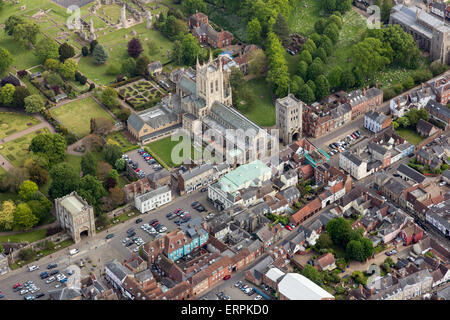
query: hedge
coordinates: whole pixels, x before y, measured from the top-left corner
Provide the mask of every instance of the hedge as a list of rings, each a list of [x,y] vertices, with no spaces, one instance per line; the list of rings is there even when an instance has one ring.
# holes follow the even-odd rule
[[[109,85],[109,87],[114,88],[118,87],[134,82],[143,78],[142,76],[138,76],[138,77],[129,78],[129,79],[122,81],[113,83]]]
[[[150,150],[148,147],[144,147],[144,150],[151,155],[152,155],[152,157],[156,159],[161,165],[169,171],[170,171],[169,167],[165,164],[165,162],[161,160],[161,158],[152,152]]]

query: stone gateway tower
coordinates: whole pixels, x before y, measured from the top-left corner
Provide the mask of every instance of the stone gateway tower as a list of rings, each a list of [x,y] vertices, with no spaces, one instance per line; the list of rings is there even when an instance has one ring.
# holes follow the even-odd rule
[[[82,198],[81,198],[75,191],[63,197],[55,199],[56,216],[58,221],[62,228],[66,230],[72,237],[75,243],[81,241],[81,235],[92,237],[95,233],[95,221],[93,208]]]
[[[287,96],[276,100],[276,127],[280,130],[279,135],[283,142],[283,143],[287,145],[301,138],[302,134],[302,115],[303,107],[304,103],[296,98],[292,93]]]

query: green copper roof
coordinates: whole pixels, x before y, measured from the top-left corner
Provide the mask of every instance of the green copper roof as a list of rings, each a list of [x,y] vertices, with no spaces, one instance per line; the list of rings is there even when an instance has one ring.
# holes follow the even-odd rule
[[[239,166],[238,168],[232,171],[219,180],[222,190],[229,192],[233,192],[240,189],[245,184],[259,178],[264,174],[272,170],[259,160],[256,160],[251,163]]]

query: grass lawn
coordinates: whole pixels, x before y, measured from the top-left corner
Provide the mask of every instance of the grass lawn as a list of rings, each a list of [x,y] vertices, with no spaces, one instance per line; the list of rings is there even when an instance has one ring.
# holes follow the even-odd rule
[[[289,26],[292,33],[297,33],[307,35],[314,32],[314,25],[317,20],[321,17],[321,6],[320,1],[314,0],[298,0],[296,5],[292,11],[288,21]],[[307,7],[305,9],[305,3]]]
[[[111,134],[106,137],[106,140],[108,144],[115,144],[119,146],[124,150],[127,150],[133,147],[139,147],[137,146],[139,145],[130,143],[128,139],[120,132],[116,132]]]
[[[395,130],[397,134],[398,134],[404,138],[409,142],[415,145],[419,144],[420,142],[424,140],[418,133],[411,129],[407,128],[398,128]]]
[[[11,112],[0,112],[0,140],[6,137],[24,130],[28,128],[36,125],[40,123],[39,120],[31,116],[23,114]]]
[[[94,100],[90,97],[83,99],[74,101],[59,107],[51,110],[51,114],[67,128],[74,133],[82,137],[90,133],[90,119],[92,118],[103,117],[109,119],[114,124],[114,120],[110,114],[106,111]]]
[[[0,237],[0,243],[15,242],[19,242],[26,241],[30,243],[43,239],[46,237],[46,229],[39,229],[41,230],[37,230],[26,232],[11,235],[1,236]]]
[[[260,78],[256,79],[248,80],[247,85],[249,86],[250,90],[254,92],[257,98],[256,101],[257,101],[255,105],[248,108],[248,110],[238,110],[251,120],[257,124],[263,127],[269,127],[275,125],[276,120],[275,109],[274,103],[272,102],[271,91],[269,87],[264,78]]]
[[[350,10],[343,15],[343,26],[340,31],[340,35],[338,41],[334,47],[332,55],[328,59],[325,69],[327,71],[331,70],[334,66],[339,66],[344,69],[348,63],[346,58],[351,58],[351,54],[350,52],[353,45],[357,43],[360,39],[361,35],[367,30],[366,20],[360,14],[353,10]]]
[[[150,149],[154,153],[163,161],[164,161],[167,166],[172,167],[177,167],[182,164],[177,164],[172,161],[172,151],[176,145],[182,141],[181,139],[178,141],[171,141],[171,136],[158,140],[147,145]],[[182,149],[180,155],[183,161],[189,157],[194,160],[201,158],[201,152],[195,149],[192,144],[191,149],[191,154],[184,154]]]
[[[16,66],[17,70],[27,69],[36,65],[41,64],[38,58],[33,52],[33,51],[23,47],[18,44],[13,38],[9,36],[1,29],[0,36],[0,47],[5,49],[9,51],[13,57],[13,61],[12,66]],[[43,36],[38,36],[38,42],[42,37]]]
[[[91,80],[100,85],[107,85],[115,80],[115,76],[107,75],[106,71],[110,65],[114,64],[120,67],[122,61],[129,57],[127,51],[127,43],[132,39],[131,32],[134,29],[137,33],[136,37],[140,39],[144,50],[143,54],[148,55],[151,61],[159,60],[163,63],[169,62],[168,51],[173,49],[173,42],[168,39],[157,30],[150,29],[146,29],[146,23],[144,22],[129,29],[122,29],[109,33],[105,35],[99,34],[97,41],[103,45],[107,50],[110,56],[107,63],[99,66],[94,64],[92,56],[82,57],[79,63],[79,70]],[[158,52],[152,55],[149,54],[148,43],[151,42],[157,44]],[[127,39],[123,38],[127,34]]]
[[[22,166],[25,161],[32,153],[32,151],[28,151],[28,149],[32,139],[36,136],[41,133],[51,133],[46,127],[42,129],[38,130],[16,139],[8,142],[0,146],[0,153],[11,163],[16,167]]]

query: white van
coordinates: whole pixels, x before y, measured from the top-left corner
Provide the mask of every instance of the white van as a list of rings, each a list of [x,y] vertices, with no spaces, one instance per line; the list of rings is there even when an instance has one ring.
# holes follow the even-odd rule
[[[74,255],[78,253],[80,251],[78,249],[74,248],[75,249],[71,249],[69,252],[70,255]]]

